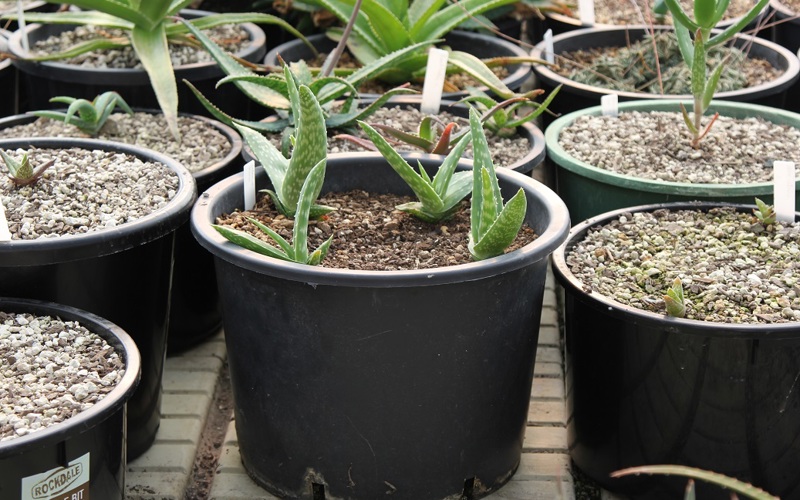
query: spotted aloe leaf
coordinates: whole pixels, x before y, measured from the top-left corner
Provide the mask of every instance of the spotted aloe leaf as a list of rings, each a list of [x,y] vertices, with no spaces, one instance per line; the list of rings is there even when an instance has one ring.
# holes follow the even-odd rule
[[[504,205],[496,174],[491,158],[489,148],[478,112],[474,109],[470,109],[470,128],[473,145],[473,170],[472,174],[473,184],[471,204],[471,229],[469,243],[469,250],[475,261],[501,255],[516,237],[524,221],[527,208],[527,200],[522,188]]]
[[[455,172],[456,166],[470,140],[460,141],[448,154],[432,179],[419,163],[418,170],[413,169],[400,154],[395,151],[382,135],[370,125],[360,121],[359,124],[367,136],[392,167],[410,187],[417,197],[418,201],[407,203],[395,208],[411,214],[418,218],[427,222],[437,222],[450,216],[456,209],[460,201],[470,192],[470,172]]]
[[[267,235],[276,243],[277,247],[266,242],[246,232],[219,225],[212,225],[220,234],[233,243],[260,254],[279,259],[303,264],[318,265],[328,252],[333,236],[329,238],[310,254],[307,247],[307,234],[309,218],[314,207],[314,202],[320,193],[324,180],[326,166],[324,161],[320,161],[311,170],[305,180],[301,191],[293,228],[292,242],[290,243],[278,233],[254,218],[247,218],[250,222]]]

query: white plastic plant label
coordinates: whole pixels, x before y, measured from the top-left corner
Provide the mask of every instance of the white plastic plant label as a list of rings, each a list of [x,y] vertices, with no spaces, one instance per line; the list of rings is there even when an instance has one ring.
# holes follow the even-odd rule
[[[256,192],[255,185],[255,162],[251,160],[251,161],[244,165],[244,209],[248,211],[253,209],[255,205]]]
[[[601,97],[601,109],[602,115],[607,116],[618,117],[618,94],[608,94]]]
[[[31,476],[22,479],[21,492],[21,500],[90,500],[89,494],[90,476],[90,452],[68,463],[67,467],[59,467]]]
[[[545,51],[544,53],[545,57],[545,61],[550,64],[554,64],[555,60],[554,48],[553,35],[552,29],[548,29],[544,34]]]
[[[795,163],[790,161],[775,161],[773,166],[774,170],[774,207],[777,221],[790,223],[795,221],[796,171]]]
[[[0,201],[0,242],[7,241],[11,241],[11,235],[6,217],[4,207]]]
[[[429,53],[423,86],[420,111],[425,114],[438,114],[440,106],[442,91],[445,79],[448,56],[448,52],[442,49],[432,48]]]
[[[583,25],[595,25],[595,9],[594,0],[578,0],[579,18]]]

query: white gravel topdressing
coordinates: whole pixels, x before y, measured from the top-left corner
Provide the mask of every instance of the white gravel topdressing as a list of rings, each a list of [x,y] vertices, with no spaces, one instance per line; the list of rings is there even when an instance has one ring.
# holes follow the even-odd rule
[[[54,163],[35,184],[17,188],[6,175],[0,175],[0,201],[3,205],[12,239],[27,240],[88,232],[113,227],[139,219],[167,205],[175,195],[179,186],[179,177],[164,164],[147,162],[128,154],[74,148],[70,149],[29,149],[29,157],[34,167],[53,159]],[[5,151],[20,161],[24,150]],[[0,164],[0,171],[6,167]]]
[[[650,112],[629,111],[620,113],[619,117],[582,115],[561,131],[558,142],[570,156],[596,167],[620,174],[665,181],[690,183],[735,184],[768,182],[772,180],[772,163],[777,160],[800,162],[800,129],[772,123],[760,118],[737,119],[720,116],[696,150],[690,146],[691,139],[680,112]],[[704,126],[711,117],[706,117],[703,122]]]
[[[15,314],[0,312],[0,442],[29,434],[65,420],[91,407],[117,386],[124,374],[124,363],[117,352],[103,339],[78,323],[45,316],[38,317],[28,314]]]

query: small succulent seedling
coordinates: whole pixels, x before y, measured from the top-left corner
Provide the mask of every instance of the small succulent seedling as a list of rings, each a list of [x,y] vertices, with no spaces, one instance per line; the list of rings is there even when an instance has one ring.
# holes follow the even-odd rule
[[[683,318],[686,310],[683,287],[680,278],[675,278],[671,286],[663,297],[665,303],[667,315],[672,317]]]
[[[459,203],[470,192],[470,172],[455,172],[458,162],[469,141],[462,141],[446,156],[432,180],[419,162],[417,171],[413,169],[371,125],[359,121],[359,124],[380,153],[384,156],[390,165],[403,179],[411,188],[417,197],[418,201],[408,203],[395,207],[399,210],[409,213],[425,222],[437,222],[450,216],[457,208]]]
[[[469,250],[474,260],[482,260],[503,254],[505,250],[514,241],[522,226],[527,208],[527,200],[522,188],[506,203],[504,204],[484,131],[478,113],[475,109],[470,109],[470,126],[473,145],[473,181],[471,205],[471,229],[469,241]]]
[[[763,10],[770,0],[760,0],[741,18],[718,34],[711,36],[711,31],[724,17],[730,0],[694,0],[694,19],[684,11],[678,0],[657,0],[653,10],[663,15],[668,9],[672,16],[679,45],[684,61],[691,71],[691,90],[693,97],[693,116],[690,117],[685,107],[681,105],[684,121],[693,138],[692,146],[696,148],[701,140],[709,131],[718,115],[715,115],[704,128],[701,123],[701,119],[707,110],[716,91],[725,61],[720,62],[709,75],[707,68],[708,50],[725,42],[737,34]]]
[[[315,165],[306,178],[301,189],[295,217],[291,244],[276,232],[252,217],[247,219],[279,245],[276,247],[269,244],[248,233],[218,225],[212,225],[217,231],[230,241],[242,247],[267,256],[298,263],[313,265],[319,264],[326,255],[332,242],[333,234],[315,250],[309,254],[307,246],[307,233],[309,218],[313,203],[319,194],[324,180],[325,170],[325,159]]]
[[[284,70],[293,115],[297,118],[294,140],[294,147],[291,157],[287,159],[271,142],[258,132],[244,125],[234,124],[241,134],[266,172],[274,189],[266,191],[272,200],[277,210],[288,217],[293,217],[297,209],[301,190],[310,171],[320,162],[325,162],[327,151],[327,137],[323,113],[317,100],[308,86],[302,85],[298,87],[294,76],[287,66]],[[333,209],[315,205],[311,209],[311,217],[315,218]]]
[[[773,205],[769,205],[764,202],[759,198],[755,198],[755,201],[757,208],[753,210],[754,213],[759,222],[765,226],[768,226],[776,222],[776,213]]]
[[[119,107],[128,114],[133,114],[132,110],[122,97],[117,92],[109,91],[95,97],[92,101],[65,96],[52,97],[49,102],[69,104],[66,112],[45,110],[32,112],[36,116],[59,120],[75,126],[90,136],[97,136],[116,107]]]
[[[48,161],[34,168],[31,164],[27,151],[23,156],[20,162],[0,149],[0,156],[5,164],[9,172],[9,177],[15,185],[20,186],[29,185],[37,181],[48,168],[54,164],[55,160]]]
[[[638,476],[642,474],[678,476],[690,478],[690,485],[686,488],[685,500],[694,499],[694,487],[692,479],[696,479],[725,488],[730,491],[732,498],[736,498],[737,494],[755,500],[779,500],[779,498],[751,484],[717,473],[693,467],[677,465],[649,465],[629,468],[612,472],[609,476],[616,478],[634,475]]]

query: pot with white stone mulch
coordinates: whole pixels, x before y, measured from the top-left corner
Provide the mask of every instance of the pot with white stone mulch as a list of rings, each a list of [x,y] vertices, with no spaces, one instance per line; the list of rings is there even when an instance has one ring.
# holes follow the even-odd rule
[[[29,151],[34,166],[51,159],[55,162],[35,185],[16,187],[4,174],[0,181],[0,199],[9,223],[11,241],[0,242],[0,295],[25,297],[62,303],[90,311],[118,324],[133,337],[142,356],[142,381],[128,405],[128,456],[133,457],[145,451],[153,441],[160,422],[160,401],[173,255],[174,232],[187,220],[195,195],[195,184],[190,172],[174,160],[164,155],[130,145],[85,139],[43,138],[33,139],[0,140],[0,148],[19,159],[24,151]]]
[[[49,98],[56,96],[68,96],[90,100],[107,90],[116,90],[132,107],[151,108],[159,107],[148,76],[132,49],[110,51],[94,51],[70,60],[37,62],[24,60],[27,54],[22,45],[23,31],[17,30],[9,40],[9,50],[14,57],[13,64],[19,69],[24,85],[29,88],[27,101],[21,104],[20,111],[50,108]],[[232,85],[215,89],[216,82],[226,75],[205,51],[188,46],[170,47],[175,77],[178,82],[178,98],[181,111],[208,116],[206,111],[182,80],[190,81],[220,108],[240,117],[243,109],[249,109],[250,100]],[[62,51],[78,42],[109,35],[104,31],[99,34],[90,26],[30,24],[25,28],[33,54],[45,54]],[[210,34],[238,57],[251,62],[258,62],[266,52],[266,38],[262,29],[253,23],[243,23],[239,25],[212,28]],[[210,12],[185,9],[180,14],[187,19],[202,17]]]
[[[714,203],[671,203],[619,209],[574,226],[565,244],[553,253],[553,272],[564,291],[568,439],[573,463],[590,478],[612,492],[643,498],[680,498],[686,481],[646,476],[612,480],[610,472],[632,466],[663,463],[688,465],[726,474],[751,483],[783,498],[797,498],[800,493],[797,471],[800,466],[800,396],[796,387],[800,363],[800,213],[795,214],[794,223],[763,224],[753,215],[753,205],[722,205]],[[685,317],[667,316],[664,295],[677,278],[681,279],[685,302]],[[729,498],[729,493],[717,488],[698,491],[698,498]]]
[[[242,139],[234,130],[220,122],[202,116],[183,113],[179,114],[178,125],[182,138],[181,142],[175,141],[170,134],[165,134],[166,124],[161,111],[136,109],[132,116],[122,113],[114,113],[98,135],[97,139],[132,144],[165,154],[178,161],[192,173],[199,191],[203,191],[217,182],[241,170]],[[195,242],[187,223],[176,232],[175,252],[168,337],[168,351],[174,353],[195,345],[219,330],[222,320],[212,256]],[[64,137],[89,138],[75,127],[56,120],[40,118],[30,114],[21,114],[0,120],[0,138],[29,137]]]
[[[133,340],[121,328],[107,320],[85,311],[63,305],[33,300],[0,298],[0,403],[0,490],[5,498],[81,498],[124,499],[125,465],[125,430],[126,404],[138,384],[141,370],[140,356]]]
[[[713,100],[703,124],[717,111],[721,115],[697,149],[691,148],[691,138],[684,123],[677,100],[620,102],[620,117],[603,117],[600,105],[561,116],[545,130],[548,159],[555,167],[557,191],[568,206],[573,221],[580,221],[607,211],[637,205],[678,201],[716,201],[734,203],[751,203],[756,196],[767,202],[772,200],[772,162],[778,160],[800,162],[800,155],[796,146],[800,138],[800,114],[760,105]],[[692,103],[682,101],[689,111]]]

